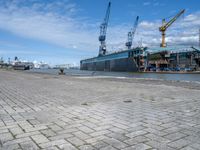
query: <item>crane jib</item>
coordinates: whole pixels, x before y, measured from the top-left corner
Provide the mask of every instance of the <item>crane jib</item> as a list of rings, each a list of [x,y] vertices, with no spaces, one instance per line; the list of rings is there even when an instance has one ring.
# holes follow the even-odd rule
[[[111,2],[109,2],[106,12],[105,18],[104,18],[103,22],[100,27],[100,34],[99,38],[100,44],[99,55],[105,55],[106,51],[106,41],[105,43],[106,39],[106,35],[108,24],[110,13],[111,6]]]
[[[139,16],[137,16],[135,21],[133,29],[129,32],[128,33],[128,40],[125,45],[126,45],[128,49],[131,49],[133,41],[134,36],[138,25],[139,20]]]
[[[162,21],[162,25],[163,26],[159,27],[159,30],[162,34],[162,42],[160,46],[162,47],[166,47],[167,45],[165,41],[165,37],[166,33],[165,33],[168,28],[185,12],[185,9],[184,9],[180,11],[177,15],[173,17],[170,21],[166,22],[164,18]]]

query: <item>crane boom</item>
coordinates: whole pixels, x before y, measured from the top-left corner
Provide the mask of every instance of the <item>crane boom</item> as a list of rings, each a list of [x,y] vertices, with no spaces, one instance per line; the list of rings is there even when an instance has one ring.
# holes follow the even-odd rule
[[[166,33],[165,35],[165,33],[168,28],[185,12],[185,9],[182,10],[174,17],[169,21],[167,23],[165,19],[162,20],[162,25],[159,29],[159,30],[162,34],[162,40],[161,47],[166,47],[165,38]]]
[[[99,38],[100,44],[99,52],[99,56],[105,55],[106,53],[106,41],[105,43],[106,39],[106,35],[109,19],[111,7],[111,2],[109,2],[106,12],[106,14],[103,22],[100,26],[100,34]]]
[[[139,20],[139,16],[137,16],[135,21],[134,26],[132,30],[133,31],[128,32],[128,42],[126,42],[126,45],[128,49],[131,49],[132,44],[135,33],[138,25]]]

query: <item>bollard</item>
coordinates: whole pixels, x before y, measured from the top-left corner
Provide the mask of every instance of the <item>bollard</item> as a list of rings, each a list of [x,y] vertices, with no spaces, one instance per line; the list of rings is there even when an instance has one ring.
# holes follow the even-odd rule
[[[59,75],[65,75],[64,70],[65,69],[61,68],[60,69]]]

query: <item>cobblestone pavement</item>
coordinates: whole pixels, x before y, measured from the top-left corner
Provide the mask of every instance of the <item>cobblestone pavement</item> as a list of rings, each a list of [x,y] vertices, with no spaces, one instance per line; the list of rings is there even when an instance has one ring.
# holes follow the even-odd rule
[[[61,149],[68,150],[116,150],[120,149],[125,150],[152,150],[156,149],[165,150],[181,149],[186,150],[195,150],[200,149],[200,94],[199,89],[189,85],[185,86],[175,86],[174,82],[171,86],[169,80],[167,85],[161,82],[156,83],[147,81],[132,79],[122,79],[78,77],[30,74],[19,72],[4,71],[0,70],[0,149],[7,150],[19,149],[28,150],[44,149],[55,150]]]

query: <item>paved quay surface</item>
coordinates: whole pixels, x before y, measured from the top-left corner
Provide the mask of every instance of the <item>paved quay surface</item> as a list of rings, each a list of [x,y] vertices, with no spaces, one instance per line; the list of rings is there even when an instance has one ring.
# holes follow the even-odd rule
[[[189,150],[196,150],[200,149],[200,85],[195,83],[186,83],[166,81],[153,81],[147,80],[106,78],[80,77],[46,75],[0,70],[0,150],[35,150],[39,149],[58,150],[62,149],[67,150],[151,150],[159,149],[160,150],[172,150],[176,149]]]

